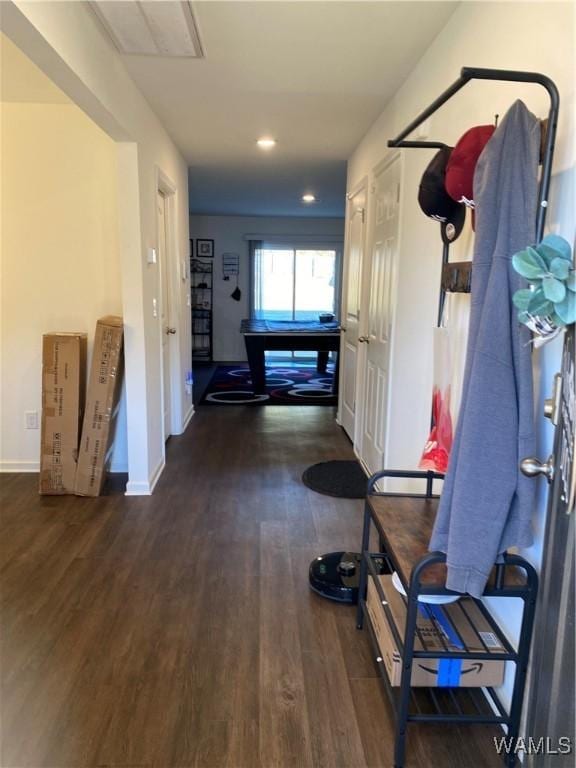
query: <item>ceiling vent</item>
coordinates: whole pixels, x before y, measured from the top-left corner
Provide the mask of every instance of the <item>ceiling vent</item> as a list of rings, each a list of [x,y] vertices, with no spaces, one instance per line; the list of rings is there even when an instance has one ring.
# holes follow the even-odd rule
[[[90,4],[121,54],[174,57],[204,58],[204,52],[192,7],[190,2],[165,1],[125,1],[115,2],[93,0]]]

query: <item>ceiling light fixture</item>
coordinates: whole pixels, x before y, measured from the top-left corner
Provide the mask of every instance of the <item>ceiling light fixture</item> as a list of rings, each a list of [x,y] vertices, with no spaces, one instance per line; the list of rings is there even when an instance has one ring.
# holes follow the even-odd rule
[[[277,143],[275,139],[267,137],[263,137],[257,140],[257,145],[262,149],[267,150],[271,149],[275,147]]]
[[[307,194],[302,195],[302,202],[309,204],[316,202],[316,196],[310,193],[305,193]]]

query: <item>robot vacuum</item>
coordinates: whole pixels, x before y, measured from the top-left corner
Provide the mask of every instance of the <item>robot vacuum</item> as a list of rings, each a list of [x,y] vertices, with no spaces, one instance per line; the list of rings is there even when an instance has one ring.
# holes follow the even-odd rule
[[[358,600],[358,589],[361,559],[361,554],[342,551],[338,551],[316,557],[311,563],[309,569],[309,578],[310,588],[321,596],[339,602],[351,604],[356,604]],[[379,574],[389,573],[385,560],[374,559],[373,562],[376,569]]]

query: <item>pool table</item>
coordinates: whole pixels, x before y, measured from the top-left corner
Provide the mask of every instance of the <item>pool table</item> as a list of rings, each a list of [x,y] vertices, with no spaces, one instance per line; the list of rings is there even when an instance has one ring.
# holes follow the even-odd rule
[[[338,371],[340,339],[339,322],[325,322],[272,321],[252,319],[246,319],[241,322],[240,332],[244,337],[254,394],[265,394],[265,351],[283,350],[306,351],[318,351],[317,361],[318,371],[325,373],[330,350],[336,352],[336,359],[333,390],[336,395],[338,388]]]

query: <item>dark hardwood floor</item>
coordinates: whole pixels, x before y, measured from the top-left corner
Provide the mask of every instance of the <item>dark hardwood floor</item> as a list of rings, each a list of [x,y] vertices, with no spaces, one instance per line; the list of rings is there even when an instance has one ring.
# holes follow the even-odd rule
[[[2,768],[84,768],[97,766],[175,768],[354,768],[392,766],[393,724],[365,632],[355,630],[353,609],[322,600],[307,589],[307,567],[316,554],[359,545],[362,502],[318,496],[299,481],[307,465],[324,459],[352,457],[351,445],[336,424],[330,407],[270,407],[199,408],[186,434],[168,442],[168,465],[152,497],[128,498],[117,492],[97,499],[38,496],[36,475],[1,475],[2,493]],[[407,766],[477,768],[497,765],[489,729],[411,726]]]

